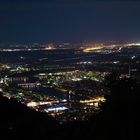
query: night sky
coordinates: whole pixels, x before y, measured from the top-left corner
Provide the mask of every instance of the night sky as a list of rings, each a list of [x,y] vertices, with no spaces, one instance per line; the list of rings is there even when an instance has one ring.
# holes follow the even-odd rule
[[[74,42],[78,42],[86,40],[89,41],[99,41],[112,40],[140,41],[140,1],[136,0],[75,0],[30,0],[0,0],[0,42],[57,42],[62,41],[69,42],[67,41]]]

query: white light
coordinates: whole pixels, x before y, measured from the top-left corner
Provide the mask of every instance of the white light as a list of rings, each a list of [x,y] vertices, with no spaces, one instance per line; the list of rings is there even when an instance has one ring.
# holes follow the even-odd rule
[[[26,105],[29,107],[34,107],[38,105],[36,102],[31,102]]]
[[[120,62],[119,61],[115,61],[112,63],[116,64]]]
[[[54,108],[49,108],[46,110],[51,111],[59,111],[69,109],[65,107],[56,107]]]
[[[133,59],[137,56],[132,56],[131,59]]]

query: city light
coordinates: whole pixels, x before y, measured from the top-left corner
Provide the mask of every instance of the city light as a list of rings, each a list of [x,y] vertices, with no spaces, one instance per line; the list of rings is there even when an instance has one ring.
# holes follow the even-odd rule
[[[63,45],[59,48],[57,44],[52,43],[50,44],[43,45],[37,43],[38,47],[30,46],[15,48],[16,47],[0,49],[1,54],[0,57],[0,91],[3,96],[9,99],[14,98],[19,102],[39,112],[45,112],[59,121],[67,121],[88,120],[92,114],[99,113],[103,104],[106,100],[105,95],[109,95],[111,93],[107,87],[106,78],[110,73],[119,71],[120,74],[119,79],[128,78],[132,75],[136,77],[137,73],[139,73],[139,56],[140,49],[137,43],[131,44],[127,43],[123,44],[102,44],[86,43],[79,46],[75,45],[72,49],[67,46]],[[12,53],[16,54],[13,56],[9,57]],[[23,52],[27,52],[25,56]],[[133,61],[138,58],[136,62]],[[62,57],[64,54],[64,58]],[[34,57],[32,56],[37,55]]]

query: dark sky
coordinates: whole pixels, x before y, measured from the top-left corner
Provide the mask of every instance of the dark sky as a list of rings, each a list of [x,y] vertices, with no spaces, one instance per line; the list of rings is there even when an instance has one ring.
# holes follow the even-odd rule
[[[140,41],[140,4],[139,0],[43,0],[0,0],[0,42],[49,42],[70,41],[74,42],[86,40],[93,41],[118,40]]]

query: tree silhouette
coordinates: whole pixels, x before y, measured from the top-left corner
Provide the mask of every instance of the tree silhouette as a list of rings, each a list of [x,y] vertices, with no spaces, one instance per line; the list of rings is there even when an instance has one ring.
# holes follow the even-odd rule
[[[130,79],[125,79],[119,80],[117,76],[112,75],[108,78],[112,78],[110,79],[111,81],[107,83],[110,85],[108,85],[111,91],[111,95],[109,96],[108,94],[106,97],[107,100],[105,104],[103,105],[102,110],[96,117],[93,121],[93,118],[92,120],[94,127],[91,128],[91,132],[95,133],[94,134],[94,138],[98,140],[103,139],[111,139],[128,140],[132,140],[136,139],[136,130],[135,132],[136,127],[136,123],[138,119],[135,116],[135,114],[138,114],[138,109],[135,113],[134,109],[137,107],[138,101],[138,94],[140,90],[140,85],[137,81]],[[115,78],[116,76],[116,80]]]

